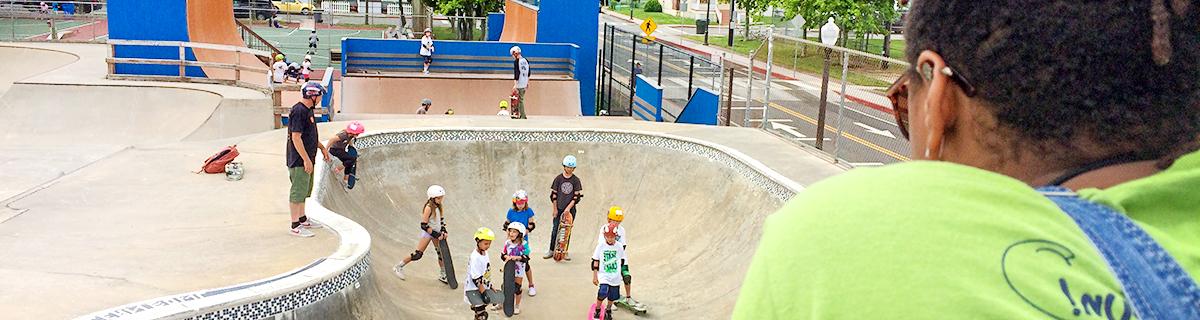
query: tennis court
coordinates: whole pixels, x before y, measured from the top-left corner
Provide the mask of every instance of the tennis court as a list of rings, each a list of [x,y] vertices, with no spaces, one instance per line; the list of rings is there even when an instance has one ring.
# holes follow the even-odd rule
[[[0,18],[0,40],[24,40],[31,37],[39,35],[45,35],[50,33],[50,28],[45,19],[7,18]],[[93,22],[92,20],[83,20],[55,19],[56,27],[59,33],[71,28],[78,27]]]
[[[253,26],[252,29],[266,40],[280,49],[287,57],[288,61],[302,61],[304,56],[309,51],[308,41],[311,31],[302,29],[274,28],[263,26]],[[328,67],[330,62],[330,49],[340,47],[341,39],[347,37],[382,38],[383,30],[322,29],[318,27],[317,34],[320,40],[312,61],[314,69]]]

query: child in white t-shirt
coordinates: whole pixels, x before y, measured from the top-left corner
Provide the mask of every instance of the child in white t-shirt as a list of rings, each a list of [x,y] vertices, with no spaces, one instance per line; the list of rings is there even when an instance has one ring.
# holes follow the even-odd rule
[[[275,83],[283,83],[286,79],[286,72],[288,64],[285,61],[285,56],[279,53],[276,57],[276,62],[272,66],[272,81]]]
[[[475,313],[475,319],[487,319],[486,305],[497,305],[503,302],[504,297],[491,287],[490,276],[490,259],[487,252],[495,238],[494,232],[488,228],[482,227],[475,232],[474,236],[477,246],[471,253],[467,271],[467,279],[464,279],[465,299]]]
[[[509,110],[508,111],[509,103],[507,100],[501,100],[499,104],[499,109],[500,109],[497,114],[499,116],[511,116],[511,114]]]
[[[501,258],[506,264],[509,261],[516,261],[515,270],[515,292],[514,290],[515,301],[514,314],[520,314],[520,308],[522,289],[522,283],[526,275],[526,265],[529,260],[529,250],[528,245],[524,243],[524,237],[526,230],[523,224],[519,222],[512,222],[507,225],[508,237],[502,249]]]
[[[620,293],[620,285],[622,281],[621,269],[625,262],[626,255],[623,246],[616,241],[617,223],[610,223],[601,230],[605,241],[598,243],[592,257],[593,283],[599,286],[593,317],[598,319],[603,308],[605,313],[605,319],[611,319],[612,304],[621,298]],[[608,303],[604,305],[606,299]]]
[[[312,69],[311,55],[306,55],[304,61],[301,66],[303,70],[301,70],[304,81],[306,82],[310,80],[310,76]]]

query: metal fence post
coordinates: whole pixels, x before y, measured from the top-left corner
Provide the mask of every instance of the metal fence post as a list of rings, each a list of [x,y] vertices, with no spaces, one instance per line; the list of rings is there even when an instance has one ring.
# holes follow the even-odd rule
[[[607,45],[609,45],[609,55],[607,63],[608,79],[606,103],[609,107],[611,113],[612,89],[614,78],[612,73],[613,61],[613,51],[615,47],[615,26],[610,26],[611,31],[610,34],[610,38],[607,39]]]
[[[686,91],[685,98],[689,98],[692,93],[693,86],[694,72],[695,60],[695,56],[690,56],[689,62],[688,81],[688,90]]]
[[[658,77],[657,81],[659,86],[663,85],[662,84],[663,72],[663,56],[664,46],[661,44],[659,44],[658,61]]]
[[[842,131],[844,130],[843,123],[844,118],[843,115],[843,110],[847,108],[846,106],[847,84],[848,62],[849,56],[848,52],[844,52],[843,55],[842,86],[840,104],[838,110],[838,119],[836,127],[839,131],[835,140],[835,148],[833,153],[834,163],[839,162],[840,147],[843,140],[843,135]]]
[[[634,101],[634,93],[636,85],[636,74],[634,71],[634,65],[636,61],[637,35],[631,35],[632,43],[630,66],[629,97],[629,108],[632,112]]]
[[[752,57],[756,55],[757,51],[752,51],[750,57],[750,65],[747,71],[748,75],[747,93],[744,106],[743,113],[743,127],[750,127],[749,121],[751,109],[751,103],[753,95],[753,82],[754,64],[755,60]]]
[[[765,80],[765,98],[763,106],[762,121],[760,124],[761,128],[767,128],[766,126],[769,114],[768,113],[770,106],[771,83],[773,60],[773,50],[774,28],[775,27],[771,26],[768,29],[767,62]]]

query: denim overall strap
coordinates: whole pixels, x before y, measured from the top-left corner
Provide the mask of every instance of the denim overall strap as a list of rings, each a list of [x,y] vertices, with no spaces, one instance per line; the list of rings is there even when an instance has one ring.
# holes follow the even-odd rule
[[[1196,283],[1172,257],[1154,240],[1128,217],[1110,208],[1081,198],[1071,190],[1060,187],[1042,187],[1037,190],[1054,202],[1075,221],[1103,257],[1111,272],[1115,275],[1138,318],[1145,320],[1200,320],[1200,291]]]

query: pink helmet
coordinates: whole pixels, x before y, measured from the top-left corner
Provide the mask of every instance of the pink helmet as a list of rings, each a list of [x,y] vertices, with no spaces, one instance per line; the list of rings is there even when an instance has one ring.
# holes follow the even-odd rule
[[[348,124],[345,130],[349,133],[354,134],[356,135],[361,134],[365,131],[365,128],[360,122],[356,121],[352,121],[352,122]]]

